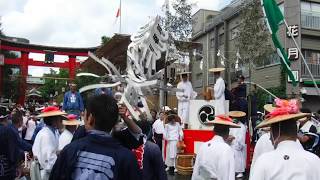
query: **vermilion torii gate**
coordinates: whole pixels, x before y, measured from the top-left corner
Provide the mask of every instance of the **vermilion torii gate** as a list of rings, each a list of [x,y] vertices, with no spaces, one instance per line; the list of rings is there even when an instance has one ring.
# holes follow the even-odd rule
[[[76,70],[80,65],[80,63],[75,61],[77,56],[87,57],[89,51],[94,52],[98,47],[84,48],[77,48],[61,47],[47,46],[32,44],[17,42],[6,39],[0,38],[0,50],[14,51],[21,52],[21,57],[14,59],[8,58],[4,58],[4,64],[8,64],[20,66],[22,82],[20,89],[22,93],[17,103],[23,104],[25,100],[25,94],[27,86],[26,81],[28,74],[28,66],[53,67],[67,69],[69,69],[69,76],[70,80],[74,80],[75,76]],[[55,55],[65,55],[69,57],[67,62],[54,62],[49,64],[41,60],[36,60],[29,58],[29,53],[35,53],[46,54],[49,52]],[[0,67],[0,94],[2,94],[3,80],[3,70],[1,65]]]

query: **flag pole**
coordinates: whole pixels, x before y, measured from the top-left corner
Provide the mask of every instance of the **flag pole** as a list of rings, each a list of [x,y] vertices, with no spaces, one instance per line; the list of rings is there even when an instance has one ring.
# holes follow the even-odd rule
[[[119,29],[119,34],[121,34],[121,30],[122,20],[122,5],[121,0],[120,1],[120,15],[119,13],[120,17],[119,16],[120,20]]]
[[[317,91],[317,93],[320,97],[320,92],[319,87],[318,87],[313,75],[302,53],[302,52],[293,36],[293,35],[290,31],[289,34],[298,50],[305,65],[310,76]],[[283,19],[287,29],[289,30],[289,27],[285,19]]]

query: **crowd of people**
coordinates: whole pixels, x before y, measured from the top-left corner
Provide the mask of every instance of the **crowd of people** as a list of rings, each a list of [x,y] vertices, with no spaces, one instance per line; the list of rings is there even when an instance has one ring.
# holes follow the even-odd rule
[[[84,107],[81,96],[77,91],[75,84],[70,84],[70,91],[66,92],[62,106],[55,104],[47,104],[37,107],[30,105],[23,107],[19,105],[9,108],[1,106],[0,127],[1,148],[0,153],[0,179],[30,179],[34,180],[59,179],[141,179],[152,180],[156,179],[163,180],[167,179],[166,167],[170,174],[174,174],[175,160],[178,149],[176,145],[183,137],[181,122],[176,112],[166,106],[159,112],[152,110],[152,119],[147,119],[143,113],[140,121],[135,121],[130,115],[126,107],[120,103],[118,98],[100,91],[90,98]],[[163,140],[168,142],[165,150]]]
[[[187,73],[182,73],[182,81],[178,86],[189,89],[183,93],[177,91],[177,98],[182,107],[172,110],[169,106],[162,107],[159,111],[151,110],[152,119],[148,119],[138,102],[136,109],[141,113],[140,122],[133,119],[126,107],[120,103],[119,92],[113,95],[112,91],[98,90],[87,100],[85,106],[75,84],[70,84],[70,91],[66,92],[62,106],[53,104],[35,107],[31,105],[26,106],[0,107],[0,180],[26,179],[37,180],[92,179],[122,179],[167,180],[167,174],[174,175],[177,170],[176,166],[178,153],[183,149],[184,131],[188,122],[186,107],[190,108],[188,103],[195,95],[188,81]],[[319,158],[319,127],[310,110],[301,107],[297,100],[284,100],[276,99],[274,104],[265,105],[265,116],[263,121],[255,127],[259,130],[260,137],[256,144],[251,165],[250,179],[257,180],[281,180],[285,179],[316,180],[320,179]],[[216,115],[212,122],[214,137],[201,145],[197,152],[192,175],[192,180],[205,180],[209,179],[226,180],[232,180],[249,175],[246,162],[247,154],[246,134],[248,130],[247,110],[226,112],[224,107],[219,106],[222,114]],[[213,71],[217,79],[222,80],[214,89],[215,97],[224,99],[225,93],[224,82],[220,76],[221,68]],[[239,77],[239,87],[233,91],[241,95],[236,103],[239,108],[245,107],[246,103],[243,98],[243,79]]]

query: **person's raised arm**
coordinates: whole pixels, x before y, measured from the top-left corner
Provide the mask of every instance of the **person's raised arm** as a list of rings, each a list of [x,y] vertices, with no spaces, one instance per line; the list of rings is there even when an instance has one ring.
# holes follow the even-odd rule
[[[135,123],[133,119],[128,118],[127,113],[127,107],[124,105],[120,105],[119,108],[119,114],[122,119],[123,119],[131,133],[137,134],[141,134],[142,132],[142,131],[139,126]]]

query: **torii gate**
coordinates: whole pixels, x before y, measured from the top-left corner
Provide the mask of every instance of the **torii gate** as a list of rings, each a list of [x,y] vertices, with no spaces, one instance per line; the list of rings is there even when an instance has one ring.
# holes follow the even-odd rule
[[[82,48],[56,47],[52,46],[47,46],[32,44],[17,42],[11,40],[0,38],[0,50],[15,51],[21,52],[21,57],[14,59],[8,58],[4,58],[4,64],[16,65],[20,66],[22,79],[22,83],[20,87],[22,94],[19,98],[18,103],[24,104],[25,100],[25,94],[27,86],[26,80],[28,76],[28,66],[54,67],[66,69],[69,69],[69,76],[70,80],[74,80],[75,78],[76,69],[80,67],[80,63],[75,61],[77,56],[81,56],[88,57],[88,51],[94,52],[98,47]],[[63,62],[45,63],[44,60],[36,60],[29,58],[29,53],[37,53],[46,54],[49,52],[55,55],[65,55],[69,57],[67,62]],[[2,94],[3,80],[2,76],[3,72],[2,66],[0,66],[0,94]]]

